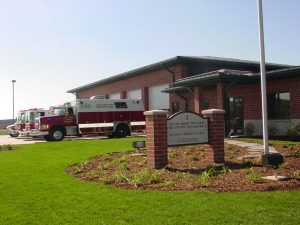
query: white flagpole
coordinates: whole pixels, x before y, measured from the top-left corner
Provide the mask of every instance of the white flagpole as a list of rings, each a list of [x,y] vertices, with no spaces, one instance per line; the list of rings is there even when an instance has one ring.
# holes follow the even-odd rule
[[[263,19],[262,0],[257,0],[258,10],[259,30],[260,53],[260,60],[261,80],[261,88],[262,106],[262,110],[263,130],[263,138],[264,150],[264,154],[268,154],[269,152],[268,137],[268,126],[267,109],[267,105],[266,84],[265,63],[265,55],[264,38]]]

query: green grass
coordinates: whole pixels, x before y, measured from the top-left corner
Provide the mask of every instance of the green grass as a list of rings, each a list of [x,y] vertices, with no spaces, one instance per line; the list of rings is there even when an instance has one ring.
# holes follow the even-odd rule
[[[7,135],[7,132],[2,130],[0,130],[0,135]]]
[[[67,141],[56,143],[38,143],[31,145],[25,145],[17,146],[15,151],[0,151],[0,224],[6,225],[11,224],[52,224],[98,224],[191,224],[299,224],[300,218],[300,191],[286,192],[250,193],[214,193],[206,191],[180,192],[166,192],[119,189],[97,183],[91,183],[78,180],[64,172],[65,168],[69,165],[86,160],[93,156],[104,153],[131,149],[131,144],[134,139],[107,139],[103,140],[81,141]]]
[[[270,145],[298,145],[300,144],[299,141],[294,141],[280,140],[270,139],[269,142]],[[238,138],[238,140],[247,142],[252,143],[256,143],[263,144],[263,139],[261,138]]]

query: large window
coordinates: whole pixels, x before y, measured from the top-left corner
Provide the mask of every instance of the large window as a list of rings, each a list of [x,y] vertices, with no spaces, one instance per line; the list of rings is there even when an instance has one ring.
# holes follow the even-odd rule
[[[290,117],[290,93],[288,92],[279,92],[275,93],[268,93],[267,97],[268,111],[268,118],[271,119],[289,119]]]

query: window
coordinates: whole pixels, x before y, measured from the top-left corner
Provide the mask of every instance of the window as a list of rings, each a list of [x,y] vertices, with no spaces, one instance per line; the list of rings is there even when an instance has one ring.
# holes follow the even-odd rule
[[[128,108],[127,105],[127,103],[125,102],[115,102],[115,107],[118,108]]]
[[[268,111],[268,118],[271,119],[289,119],[290,117],[290,93],[288,92],[279,92],[275,93],[268,93],[267,97]]]

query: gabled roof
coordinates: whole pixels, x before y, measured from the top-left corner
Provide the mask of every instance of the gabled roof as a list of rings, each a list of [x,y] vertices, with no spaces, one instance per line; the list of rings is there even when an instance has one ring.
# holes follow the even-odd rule
[[[126,79],[130,77],[137,76],[146,73],[154,71],[159,69],[166,68],[171,66],[180,64],[197,63],[207,63],[216,64],[224,66],[229,65],[236,65],[248,67],[255,67],[259,66],[259,62],[247,60],[244,60],[229,58],[214,57],[206,56],[201,57],[195,56],[178,56],[161,61],[145,66],[132,70],[116,75],[88,84],[72,89],[67,91],[67,93],[76,93],[84,90],[103,85],[108,84],[120,80]],[[289,65],[267,63],[268,69],[279,69],[283,68],[292,67]]]

